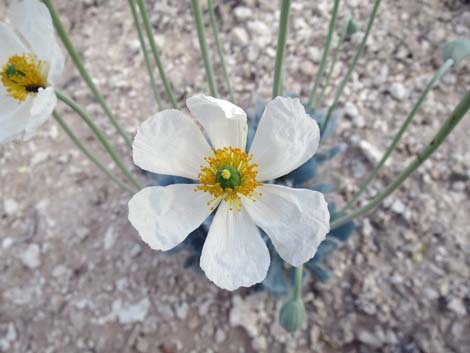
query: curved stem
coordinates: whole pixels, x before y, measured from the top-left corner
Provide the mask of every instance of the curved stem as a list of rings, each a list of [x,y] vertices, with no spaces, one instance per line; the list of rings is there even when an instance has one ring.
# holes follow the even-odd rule
[[[290,12],[291,0],[282,0],[278,38],[277,47],[275,66],[274,79],[272,91],[272,99],[282,94],[282,74],[284,57],[285,47],[287,36],[289,16]]]
[[[445,140],[463,118],[470,108],[470,91],[467,91],[464,96],[428,146],[416,157],[398,177],[397,179],[378,195],[369,203],[363,207],[349,214],[334,221],[329,225],[332,230],[364,214],[378,206],[382,201],[396,190],[414,171],[432,155]]]
[[[334,51],[332,61],[328,71],[325,83],[323,85],[319,95],[315,100],[314,105],[318,108],[320,108],[321,103],[324,97],[327,86],[328,87],[332,77],[337,61],[340,51],[347,35],[347,31],[349,23],[352,20],[350,16],[342,28],[339,41]]]
[[[132,194],[135,192],[132,188],[122,182],[112,174],[112,173],[94,154],[85,147],[63,119],[58,112],[54,111],[52,115],[65,132],[76,145],[94,164],[114,182],[120,187],[124,190]]]
[[[128,0],[131,10],[135,26],[138,34],[138,38],[143,52],[144,59],[149,77],[153,94],[159,110],[163,109],[161,98],[159,93],[151,65],[147,47],[143,34],[140,21],[135,2],[135,0]]]
[[[120,158],[105,136],[98,127],[84,110],[75,102],[63,93],[57,90],[56,91],[57,98],[63,102],[76,112],[89,127],[93,132],[98,139],[109,154],[112,159],[132,184],[139,189],[143,187],[140,183],[133,175]]]
[[[334,4],[333,11],[329,26],[329,29],[326,42],[324,48],[322,58],[320,64],[319,69],[316,76],[315,81],[308,99],[308,106],[311,106],[317,90],[318,85],[322,78],[328,54],[331,43],[332,37],[335,27],[336,21],[340,0],[335,0]]]
[[[86,83],[92,93],[118,132],[124,139],[127,145],[131,148],[132,142],[129,136],[120,124],[115,116],[107,104],[104,98],[95,84],[92,78],[84,66],[76,50],[66,32],[58,14],[57,13],[53,5],[51,0],[43,0],[44,4],[48,7],[50,13],[55,27],[63,43],[74,63],[80,74]]]
[[[218,92],[213,70],[209,55],[209,52],[207,43],[205,30],[204,23],[202,18],[202,14],[199,2],[199,0],[191,0],[191,4],[196,25],[199,43],[204,65],[208,80],[210,91],[212,96],[218,97]]]
[[[454,59],[449,59],[444,63],[443,63],[428,84],[402,125],[391,144],[378,164],[374,169],[366,180],[362,184],[359,189],[347,203],[343,210],[349,209],[359,198],[365,191],[370,183],[374,180],[384,165],[391,154],[395,149],[417,112],[436,83],[454,63]]]
[[[367,28],[363,38],[357,50],[352,62],[349,67],[347,73],[340,84],[338,88],[333,102],[327,113],[325,121],[322,127],[322,131],[326,131],[328,125],[331,118],[332,114],[336,107],[345,87],[348,82],[355,67],[358,61],[361,56],[372,27],[374,21],[377,14],[378,10],[381,0],[375,0],[374,6],[368,22]]]
[[[227,88],[229,92],[230,99],[232,103],[235,103],[234,93],[230,81],[228,71],[225,60],[224,55],[224,51],[220,40],[218,28],[214,10],[213,0],[208,0],[208,4],[210,17],[211,28],[214,35],[215,42],[219,57],[221,66],[223,71],[224,78]]]
[[[166,92],[169,98],[173,108],[177,109],[177,103],[175,98],[170,84],[168,80],[162,63],[159,55],[159,51],[156,44],[151,25],[149,20],[148,13],[143,0],[137,0],[137,4],[139,8],[142,18],[144,27],[146,31],[150,46],[162,81]]]
[[[300,266],[295,268],[295,279],[294,296],[296,300],[300,300],[301,299],[301,295],[303,278],[303,267],[302,265]]]

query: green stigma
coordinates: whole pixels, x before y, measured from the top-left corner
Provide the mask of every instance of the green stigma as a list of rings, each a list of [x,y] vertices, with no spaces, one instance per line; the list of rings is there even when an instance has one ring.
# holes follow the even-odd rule
[[[216,178],[217,181],[223,189],[229,188],[233,189],[241,184],[241,177],[239,172],[237,169],[230,165],[224,165],[217,171]]]

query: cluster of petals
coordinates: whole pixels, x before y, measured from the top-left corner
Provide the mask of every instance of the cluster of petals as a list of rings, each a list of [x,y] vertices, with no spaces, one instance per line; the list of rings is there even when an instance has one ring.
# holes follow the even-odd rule
[[[249,197],[241,193],[238,197],[241,208],[232,208],[228,199],[220,198],[214,201],[210,192],[205,192],[196,184],[175,184],[168,186],[150,186],[139,191],[129,202],[129,220],[141,237],[151,248],[165,251],[173,248],[182,242],[214,212],[214,216],[201,253],[200,265],[208,278],[221,288],[234,290],[242,286],[247,287],[260,282],[266,277],[270,263],[270,253],[260,230],[264,231],[281,257],[292,266],[299,266],[311,259],[329,231],[329,211],[322,193],[306,189],[296,189],[270,183],[270,181],[290,173],[310,159],[318,148],[320,137],[318,125],[306,112],[298,99],[278,97],[267,104],[248,153],[257,167],[257,190]],[[247,142],[247,115],[241,108],[226,101],[202,95],[197,95],[186,99],[187,106],[193,117],[177,110],[162,111],[149,118],[139,128],[133,144],[133,158],[136,165],[143,169],[154,173],[184,177],[198,181],[201,169],[206,165],[207,157],[214,156],[214,151],[226,148],[240,149],[245,151]]]
[[[0,70],[2,77],[0,84],[0,144],[18,138],[29,138],[50,116],[57,103],[57,99],[53,87],[63,70],[64,64],[64,58],[54,34],[54,28],[50,14],[46,6],[38,0],[11,0],[7,15],[8,22],[0,22]],[[32,78],[27,75],[33,75],[43,83],[39,86],[31,88],[27,94],[12,94],[12,88],[7,83],[14,84],[16,79],[8,80],[9,76],[15,74],[15,69],[18,74],[18,81]],[[35,70],[24,72],[18,67],[20,63],[27,68],[32,66]]]

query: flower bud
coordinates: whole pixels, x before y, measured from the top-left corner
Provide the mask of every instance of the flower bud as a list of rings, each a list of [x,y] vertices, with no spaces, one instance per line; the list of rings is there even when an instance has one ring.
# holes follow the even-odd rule
[[[303,302],[300,298],[298,299],[294,298],[285,303],[281,309],[279,318],[281,326],[287,331],[293,332],[301,328],[305,318],[305,310]]]
[[[455,40],[447,43],[443,46],[442,51],[442,57],[445,62],[449,59],[453,59],[455,61],[454,65],[457,65],[461,61],[467,58],[470,58],[470,40]]]
[[[353,18],[349,18],[346,31],[348,36],[351,36],[359,31],[359,27],[357,23],[355,22]]]

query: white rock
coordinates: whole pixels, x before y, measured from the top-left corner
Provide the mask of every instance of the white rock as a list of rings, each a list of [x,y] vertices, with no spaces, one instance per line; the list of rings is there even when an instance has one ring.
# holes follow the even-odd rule
[[[17,213],[17,212],[19,208],[18,203],[13,199],[5,199],[4,202],[4,211],[6,215],[11,216]]]
[[[2,248],[6,250],[7,249],[11,247],[14,243],[14,239],[10,237],[6,237],[8,238],[3,239],[2,244]]]
[[[409,94],[407,89],[406,89],[404,85],[398,82],[394,82],[389,88],[389,93],[396,99],[400,101],[401,101],[407,98]]]
[[[371,145],[368,141],[364,140],[360,140],[358,145],[361,150],[367,159],[375,166],[380,161],[383,156],[383,152],[379,151],[375,146]],[[387,166],[390,164],[391,158],[388,158],[387,162],[384,164]]]
[[[215,336],[215,341],[220,344],[226,340],[226,336],[225,332],[221,329],[219,329],[221,328],[217,329]]]
[[[115,242],[117,238],[117,236],[114,231],[113,227],[110,227],[106,232],[104,239],[104,248],[105,250],[109,250],[113,247]]]
[[[369,346],[376,348],[381,348],[382,344],[381,340],[372,333],[369,331],[365,330],[358,332],[358,337],[359,341]]]
[[[406,208],[405,204],[401,201],[397,199],[397,200],[394,201],[391,207],[391,210],[396,213],[398,214],[402,214],[405,212]]]
[[[449,302],[447,306],[451,310],[459,316],[466,316],[467,312],[465,306],[461,300],[457,298],[452,298]]]
[[[187,318],[189,310],[189,307],[187,303],[183,302],[182,304],[176,307],[175,311],[176,315],[180,320],[184,320]]]
[[[246,20],[252,17],[253,13],[251,9],[247,7],[241,6],[239,6],[235,8],[234,13],[236,19],[241,22]]]
[[[244,46],[248,44],[249,39],[247,31],[242,27],[236,27],[232,30],[232,34],[234,38],[235,43],[240,44],[238,45]]]
[[[11,321],[8,325],[6,335],[0,338],[0,351],[5,352],[7,352],[10,348],[12,343],[17,339],[17,335],[16,330],[12,322]]]
[[[18,257],[23,264],[24,265],[29,268],[33,270],[41,266],[40,250],[39,246],[36,244],[30,244],[26,249],[25,251],[21,252],[18,256]]]
[[[353,124],[356,128],[361,128],[365,126],[365,121],[364,117],[361,116],[358,109],[355,104],[351,102],[347,102],[344,107],[344,113],[351,118],[352,118]]]
[[[113,302],[112,307],[112,312],[118,319],[121,324],[125,324],[129,323],[140,322],[144,320],[150,308],[150,302],[148,298],[144,298],[139,302],[134,304],[124,303],[119,299]]]

